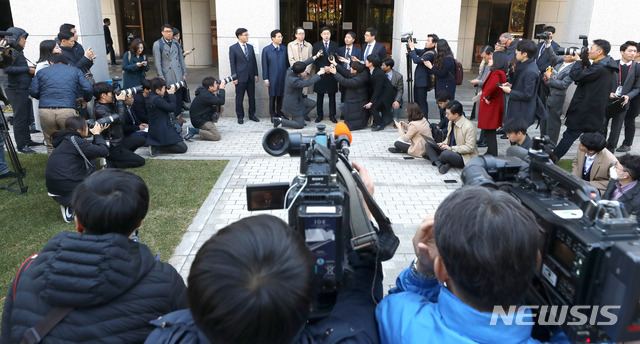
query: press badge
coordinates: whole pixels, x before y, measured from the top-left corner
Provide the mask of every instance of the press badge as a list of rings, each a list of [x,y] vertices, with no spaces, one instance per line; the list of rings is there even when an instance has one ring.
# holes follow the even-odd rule
[[[616,97],[621,97],[622,93],[623,86],[619,85],[617,88],[615,93]]]

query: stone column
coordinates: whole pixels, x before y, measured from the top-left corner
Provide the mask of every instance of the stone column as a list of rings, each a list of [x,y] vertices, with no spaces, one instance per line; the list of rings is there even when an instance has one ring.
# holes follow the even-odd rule
[[[25,29],[29,34],[25,51],[25,56],[35,63],[39,56],[39,45],[42,40],[53,39],[57,36],[61,24],[70,23],[75,25],[79,36],[78,40],[86,50],[92,46],[97,58],[91,70],[96,81],[102,81],[110,78],[108,70],[102,19],[101,6],[100,0],[64,0],[50,1],[28,0],[10,0],[14,24],[16,26]]]
[[[459,39],[456,57],[462,63],[464,70],[469,70],[475,57],[475,48],[474,44],[478,5],[478,0],[462,0],[460,14]]]
[[[210,0],[181,0],[182,38],[185,51],[195,47],[197,49],[185,58],[185,63],[189,66],[210,66],[212,63],[212,45],[210,23]]]
[[[257,115],[267,121],[269,117],[268,106],[268,94],[262,78],[261,57],[262,48],[271,43],[270,32],[280,26],[279,7],[279,0],[245,0],[243,1],[216,1],[216,13],[218,32],[218,39],[219,77],[225,77],[231,74],[229,59],[229,47],[237,42],[235,34],[236,29],[242,27],[247,29],[250,36],[248,43],[253,45],[259,70],[259,80],[256,86],[256,97]],[[232,84],[225,88],[226,94],[226,103],[224,116],[235,117],[235,88]],[[248,104],[245,96],[245,113],[248,109]]]
[[[440,38],[446,39],[454,53],[458,51],[461,10],[461,0],[440,1],[438,0],[394,0],[394,14],[392,56],[396,63],[395,69],[403,75],[405,83],[405,96],[407,93],[407,70],[406,45],[400,41],[401,30],[413,30],[414,37],[418,40],[416,44],[417,48],[423,49],[428,35],[434,33]],[[415,68],[415,64],[412,64],[412,72]],[[477,6],[477,0],[468,0],[475,1]],[[457,55],[456,59],[461,59]],[[464,63],[464,59],[459,61]]]

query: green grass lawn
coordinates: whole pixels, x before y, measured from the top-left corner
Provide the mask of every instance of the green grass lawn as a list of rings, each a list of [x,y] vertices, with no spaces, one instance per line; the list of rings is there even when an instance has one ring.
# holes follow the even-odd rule
[[[149,211],[142,225],[139,236],[141,242],[149,246],[152,252],[160,254],[162,261],[168,261],[184,233],[219,177],[228,161],[206,160],[176,160],[148,159],[144,167],[128,170],[144,178],[150,192],[150,202]],[[61,231],[75,231],[75,225],[63,222],[59,205],[47,193],[44,176],[47,156],[43,154],[20,155],[20,162],[27,171],[27,175],[23,182],[28,186],[27,194],[20,195],[4,190],[0,190],[0,256],[0,312],[1,312],[8,287],[21,263],[30,255],[39,251],[52,236]],[[5,186],[8,180],[0,180],[0,186]]]
[[[560,159],[557,163],[557,165],[570,173],[571,173],[572,169],[572,167],[573,159]]]

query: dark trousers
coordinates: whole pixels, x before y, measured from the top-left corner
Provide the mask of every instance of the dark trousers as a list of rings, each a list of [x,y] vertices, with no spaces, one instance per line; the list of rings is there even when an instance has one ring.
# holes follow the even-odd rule
[[[613,152],[614,152],[617,147],[619,140],[620,135],[627,111],[614,115],[611,119],[611,127],[609,135],[607,140],[607,144],[606,148]],[[603,129],[603,136],[607,137],[606,134],[609,122],[609,119],[605,119],[605,125]]]
[[[373,118],[373,126],[380,125],[385,126],[390,123],[391,123],[393,114],[390,106],[385,106],[383,103],[373,104],[369,111],[370,114]]]
[[[280,116],[282,107],[283,97],[284,96],[269,96],[269,111],[271,116]]]
[[[30,120],[33,109],[31,100],[29,96],[28,90],[23,90],[7,89],[7,95],[11,103],[14,112],[13,123],[14,136],[16,143],[16,148],[21,149],[25,147],[31,140],[29,126],[31,122]]]
[[[247,95],[249,100],[249,117],[254,116],[256,111],[255,98],[255,83],[253,79],[246,82],[239,82],[236,86],[236,93],[235,97],[236,113],[238,119],[244,119],[244,109],[243,104],[245,91]]]
[[[624,120],[624,124],[625,128],[624,132],[625,134],[625,138],[622,145],[632,146],[636,128],[635,127],[635,119],[640,113],[640,100],[639,99],[635,99],[631,101],[630,107],[626,113]]]
[[[324,116],[323,106],[324,96],[325,93],[317,93],[317,100],[316,104],[317,112],[317,117],[319,118],[323,118]],[[336,115],[336,93],[328,93],[329,103],[329,113],[331,117],[335,117]]]
[[[567,128],[563,134],[562,139],[558,143],[556,147],[553,152],[555,156],[556,156],[558,160],[562,158],[571,147],[575,140],[578,139],[583,132],[578,129],[573,129]]]
[[[395,147],[397,152],[402,153],[407,153],[411,145],[405,142],[399,141],[395,141],[394,143],[394,147]]]
[[[284,119],[280,120],[283,127],[288,127],[294,129],[300,129],[304,128],[305,125],[304,116],[295,116],[290,120]]]
[[[169,153],[184,153],[187,151],[187,147],[185,143],[183,142],[179,142],[171,145],[159,146],[158,145],[158,150],[162,152]]]
[[[491,154],[489,155],[497,156],[498,155],[498,151],[496,135],[496,129],[483,129],[484,134],[486,142],[487,142],[487,149],[486,154]]]
[[[112,45],[108,45],[107,47],[106,45],[106,54],[110,55],[111,63],[113,65],[117,64],[116,63],[116,59],[115,52]]]
[[[175,105],[176,107],[174,112],[174,116],[177,117],[181,115],[183,107],[183,91],[184,90],[180,89],[174,93],[175,97],[176,104]]]
[[[428,106],[427,97],[428,94],[427,87],[418,87],[414,86],[414,94],[415,102],[418,104],[422,111],[425,119],[428,119],[428,114],[429,110]]]
[[[105,159],[107,159],[107,166],[110,168],[131,168],[143,166],[145,163],[145,159],[122,145],[116,145],[118,146],[111,145],[109,148],[109,156]]]
[[[443,150],[438,147],[435,143],[428,142],[425,144],[426,152],[431,162],[438,166],[444,164],[448,164],[453,167],[460,168],[464,167],[464,160],[461,155],[457,153],[450,150]]]

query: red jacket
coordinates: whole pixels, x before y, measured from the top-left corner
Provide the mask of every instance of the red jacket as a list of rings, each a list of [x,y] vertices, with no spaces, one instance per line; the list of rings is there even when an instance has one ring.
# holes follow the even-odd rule
[[[504,112],[504,93],[495,83],[506,83],[506,76],[504,72],[500,70],[496,70],[489,73],[482,87],[482,95],[480,100],[478,100],[479,104],[478,119],[478,128],[483,129],[497,129],[502,125]],[[489,101],[489,105],[485,100],[485,99]]]

